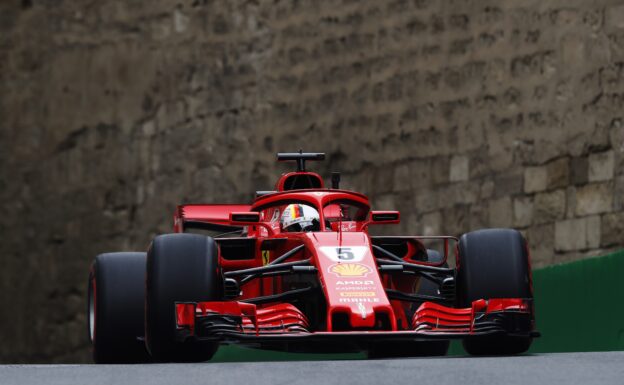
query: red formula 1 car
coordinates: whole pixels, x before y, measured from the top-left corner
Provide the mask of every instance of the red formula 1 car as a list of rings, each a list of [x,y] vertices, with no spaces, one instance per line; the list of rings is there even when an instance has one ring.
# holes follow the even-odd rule
[[[450,339],[461,339],[468,354],[515,354],[525,352],[538,333],[534,331],[533,297],[528,247],[520,232],[509,229],[491,229],[469,232],[458,239],[452,236],[371,236],[368,227],[399,223],[398,211],[371,211],[368,197],[359,193],[339,189],[339,174],[332,174],[332,188],[326,188],[320,175],[305,170],[305,161],[324,159],[324,153],[278,153],[278,160],[297,162],[297,171],[282,175],[273,191],[261,191],[251,204],[196,204],[179,206],[174,217],[174,233],[156,236],[146,253],[105,253],[97,256],[90,271],[88,303],[89,334],[96,362],[199,361],[210,359],[220,344],[235,343],[259,348],[300,352],[368,351],[370,357],[446,355]],[[447,264],[448,255],[454,255],[454,268]],[[429,249],[427,243],[439,244],[439,250]]]

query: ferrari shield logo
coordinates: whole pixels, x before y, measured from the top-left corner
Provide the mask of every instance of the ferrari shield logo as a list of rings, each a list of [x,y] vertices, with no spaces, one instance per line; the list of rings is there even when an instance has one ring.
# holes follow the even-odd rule
[[[266,265],[268,265],[270,261],[270,251],[268,250],[262,250],[262,262],[263,266]]]

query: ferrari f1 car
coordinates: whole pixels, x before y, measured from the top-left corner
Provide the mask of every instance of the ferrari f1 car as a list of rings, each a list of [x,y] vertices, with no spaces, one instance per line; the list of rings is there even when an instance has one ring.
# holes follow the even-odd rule
[[[322,153],[278,153],[278,161],[296,161],[298,170],[281,175],[273,191],[258,191],[252,204],[188,204],[179,206],[174,215],[174,233],[156,236],[146,252],[105,253],[97,256],[91,267],[88,288],[88,329],[95,362],[202,361],[210,359],[221,344],[240,344],[257,348],[298,352],[340,352],[367,351],[370,357],[397,357],[447,354],[450,339],[462,339],[465,350],[471,355],[505,355],[526,352],[535,336],[531,271],[527,243],[519,232],[511,229],[484,229],[460,236],[372,236],[367,230],[372,226],[396,224],[401,219],[398,211],[372,211],[366,195],[339,189],[339,173],[332,174],[331,188],[326,188],[320,174],[306,171],[305,161],[325,159]],[[428,241],[439,242],[438,251],[425,246]],[[450,255],[454,260],[453,268],[446,262]]]

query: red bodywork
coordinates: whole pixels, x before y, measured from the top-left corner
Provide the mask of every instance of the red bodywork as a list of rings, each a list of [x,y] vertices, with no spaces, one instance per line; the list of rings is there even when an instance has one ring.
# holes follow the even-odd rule
[[[532,305],[528,299],[492,299],[476,301],[468,308],[453,308],[450,303],[423,302],[417,309],[410,308],[413,302],[388,297],[391,291],[414,293],[423,279],[419,275],[396,273],[401,261],[384,261],[374,246],[380,239],[369,236],[368,227],[378,223],[371,220],[369,200],[366,196],[355,192],[325,188],[321,178],[314,172],[286,173],[276,184],[277,191],[260,196],[250,205],[184,205],[177,208],[174,220],[175,232],[184,232],[192,223],[236,228],[237,224],[232,222],[232,213],[260,213],[260,222],[247,224],[245,237],[218,238],[220,273],[226,278],[230,272],[247,271],[268,266],[279,257],[303,244],[301,250],[284,261],[312,271],[307,280],[317,282],[322,298],[316,306],[304,308],[278,296],[291,289],[284,275],[262,276],[240,281],[241,295],[229,300],[216,302],[182,303],[176,305],[177,326],[183,338],[194,337],[209,339],[247,341],[271,341],[302,338],[325,340],[344,338],[385,339],[416,339],[464,337],[469,335],[500,331],[490,323],[480,324],[479,320],[500,315],[532,317]],[[391,237],[401,243],[404,253],[399,256],[406,266],[419,265],[432,269],[441,268],[452,251],[457,255],[457,248],[449,245],[458,240],[453,237]],[[307,204],[318,209],[321,227],[317,232],[283,233],[277,219],[281,207],[293,202]],[[432,263],[417,257],[427,250],[421,241],[425,238],[438,238],[444,243],[443,260]],[[283,191],[293,177],[318,178],[318,188]],[[340,207],[345,202],[360,209],[355,217],[343,220]],[[227,329],[207,329],[208,319],[231,320]],[[376,212],[382,216],[396,214],[396,218],[387,220],[382,223],[398,223],[398,212]],[[266,298],[277,295],[276,300],[253,303],[259,297]],[[247,255],[236,254],[236,247],[246,251]]]

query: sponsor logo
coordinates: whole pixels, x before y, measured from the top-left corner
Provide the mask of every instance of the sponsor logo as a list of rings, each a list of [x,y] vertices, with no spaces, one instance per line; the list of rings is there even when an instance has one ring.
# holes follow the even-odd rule
[[[339,264],[334,264],[329,267],[329,272],[336,274],[339,277],[366,277],[370,272],[371,274],[371,269],[365,265],[357,263],[343,263]]]
[[[341,247],[329,246],[320,247],[321,252],[325,255],[331,260],[335,262],[361,262],[369,249],[368,247],[360,246]]]
[[[354,291],[352,292],[341,292],[340,295],[342,297],[375,297],[377,293],[370,291]]]
[[[279,222],[280,217],[280,213],[279,209],[275,209],[273,215],[271,219],[271,222]]]
[[[368,297],[363,298],[359,297],[354,297],[352,298],[339,298],[339,302],[342,303],[356,303],[360,302],[369,303],[378,303],[380,302],[379,298],[375,297],[372,298]]]
[[[348,232],[349,231],[354,231],[356,230],[356,226],[354,222],[350,221],[348,222],[343,222],[342,225],[341,230],[344,231]]]
[[[370,280],[338,280],[337,282],[336,280],[336,285],[374,285],[374,281]]]
[[[335,288],[338,291],[376,291],[376,286],[373,280],[337,280]]]

